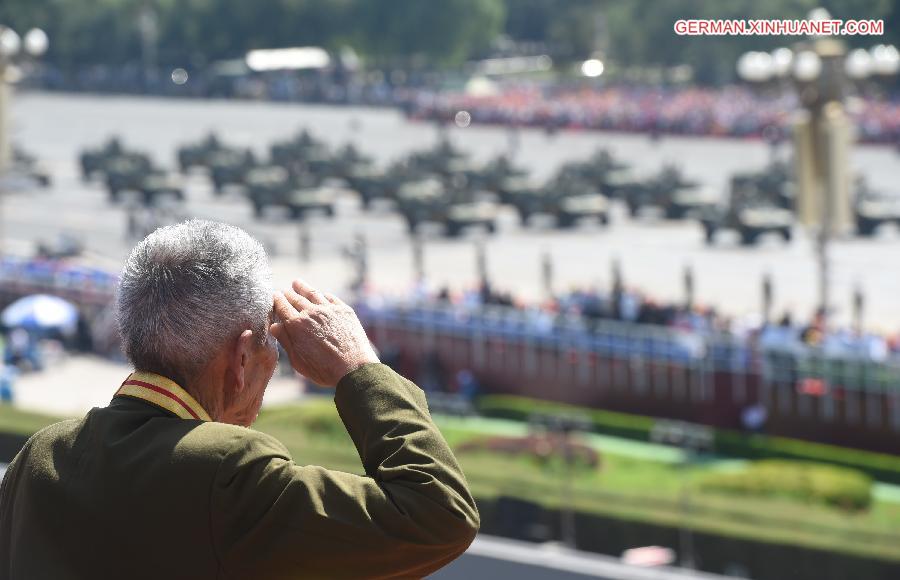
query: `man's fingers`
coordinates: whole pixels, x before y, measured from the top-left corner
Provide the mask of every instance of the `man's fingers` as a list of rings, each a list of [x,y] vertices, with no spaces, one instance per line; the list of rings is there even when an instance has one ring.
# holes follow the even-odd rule
[[[310,301],[311,303],[318,304],[324,304],[326,300],[322,293],[311,286],[301,279],[295,279],[292,283],[293,290]]]
[[[305,297],[291,289],[287,289],[283,291],[285,297],[298,312],[311,309],[313,307],[313,303]]]
[[[325,292],[323,295],[326,301],[332,304],[337,305],[341,305],[342,303],[340,299],[336,296],[330,293]]]
[[[283,323],[270,323],[269,330],[270,334],[277,340],[280,342],[286,337],[283,327]]]
[[[278,319],[282,321],[286,321],[297,317],[299,314],[298,310],[290,303],[283,293],[279,292],[273,293],[273,309]]]

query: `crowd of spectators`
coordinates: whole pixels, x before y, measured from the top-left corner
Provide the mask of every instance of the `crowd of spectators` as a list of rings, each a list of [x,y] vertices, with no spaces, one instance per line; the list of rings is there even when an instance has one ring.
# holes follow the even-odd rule
[[[352,74],[330,69],[301,75],[293,71],[279,71],[263,74],[245,73],[221,76],[211,69],[191,71],[189,84],[173,84],[167,71],[157,70],[148,75],[141,66],[131,65],[120,67],[94,66],[66,74],[50,67],[30,81],[30,86],[53,90],[148,94],[198,98],[218,97],[261,100],[400,107],[412,118],[451,123],[458,111],[468,111],[472,123],[519,127],[538,127],[550,130],[564,129],[599,130],[665,135],[785,138],[789,131],[791,113],[799,107],[793,91],[772,91],[763,95],[741,85],[716,88],[661,86],[607,86],[601,88],[563,83],[505,82],[482,94],[441,88],[441,75],[424,73],[411,74],[374,71]],[[900,99],[896,95],[886,99],[863,98],[850,108],[857,122],[861,142],[900,144]]]
[[[548,129],[602,130],[639,133],[723,137],[784,139],[788,134],[792,112],[799,108],[795,95],[787,92],[763,96],[743,87],[732,86],[719,89],[703,88],[633,87],[583,88],[545,88],[531,84],[505,87],[496,94],[476,96],[462,92],[442,92],[422,91],[412,96],[406,108],[411,117],[424,120],[451,122],[458,111],[467,111],[471,116],[471,122],[516,127],[541,127]],[[861,142],[900,144],[900,101],[863,99],[850,109],[857,120]]]
[[[539,302],[529,302],[487,285],[475,286],[459,291],[444,287],[432,292],[423,284],[414,288],[409,295],[399,298],[372,293],[363,297],[364,308],[382,309],[403,308],[445,308],[467,316],[487,312],[497,307],[516,313],[530,331],[538,335],[550,333],[561,323],[575,323],[588,330],[610,327],[603,322],[669,329],[680,343],[697,353],[713,343],[727,343],[743,345],[749,349],[772,350],[794,353],[812,352],[821,357],[900,363],[900,334],[888,336],[853,328],[830,324],[822,312],[817,312],[808,320],[800,320],[788,312],[769,322],[759,315],[739,317],[730,316],[713,307],[659,300],[637,289],[616,286],[606,291],[594,287],[574,289]]]

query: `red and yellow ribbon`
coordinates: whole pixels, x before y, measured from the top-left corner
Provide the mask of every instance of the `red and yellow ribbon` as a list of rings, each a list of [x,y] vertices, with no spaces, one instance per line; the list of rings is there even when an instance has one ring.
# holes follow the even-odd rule
[[[153,373],[135,372],[130,375],[122,384],[114,396],[125,396],[143,400],[162,408],[174,414],[183,419],[193,419],[207,421],[213,420],[199,403],[186,391],[172,381],[162,376]]]

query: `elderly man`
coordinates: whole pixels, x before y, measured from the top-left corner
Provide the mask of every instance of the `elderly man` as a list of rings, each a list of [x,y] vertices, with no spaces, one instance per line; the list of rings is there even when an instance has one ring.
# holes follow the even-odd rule
[[[158,230],[134,247],[122,274],[117,304],[120,331],[126,353],[134,367],[106,408],[94,408],[83,419],[60,422],[34,435],[11,464],[0,492],[0,579],[355,578],[421,577],[448,563],[466,549],[478,529],[479,515],[459,466],[430,417],[422,391],[380,363],[351,307],[296,280],[291,289],[272,295],[267,259],[262,246],[239,228],[202,221],[191,221]],[[284,346],[294,369],[320,385],[334,386],[337,410],[359,452],[365,477],[296,463],[280,441],[251,429],[278,358],[274,338]]]

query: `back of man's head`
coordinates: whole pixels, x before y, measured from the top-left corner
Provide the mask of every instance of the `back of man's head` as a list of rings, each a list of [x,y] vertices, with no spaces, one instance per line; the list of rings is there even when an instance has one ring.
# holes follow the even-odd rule
[[[265,337],[272,304],[271,275],[265,250],[259,242],[239,228],[225,224],[200,220],[191,220],[158,229],[143,240],[133,249],[122,272],[116,303],[118,327],[126,355],[137,370],[161,374],[181,384],[194,380],[222,347],[246,329],[252,330],[257,337]]]

